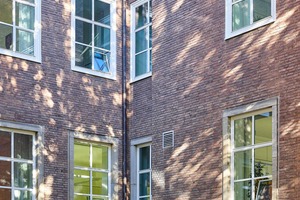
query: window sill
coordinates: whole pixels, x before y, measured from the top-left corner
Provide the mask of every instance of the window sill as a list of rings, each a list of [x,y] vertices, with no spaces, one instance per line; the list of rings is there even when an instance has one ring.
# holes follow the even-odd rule
[[[33,56],[17,52],[15,52],[13,51],[0,48],[0,54],[13,57],[16,58],[22,59],[38,63],[41,63],[41,58],[40,54],[39,56]]]
[[[98,71],[96,71],[89,69],[84,68],[75,66],[72,66],[72,71],[80,72],[83,73],[92,75],[100,77],[105,78],[112,80],[116,80],[116,76],[115,73],[106,73]]]
[[[275,17],[269,17],[267,18],[254,23],[251,25],[238,30],[233,32],[226,31],[225,40],[227,40],[231,38],[235,37],[239,35],[241,35],[248,32],[261,27],[274,22],[275,21]]]
[[[131,77],[130,84],[141,80],[152,76],[152,71],[147,73],[146,73],[142,75],[135,77]]]

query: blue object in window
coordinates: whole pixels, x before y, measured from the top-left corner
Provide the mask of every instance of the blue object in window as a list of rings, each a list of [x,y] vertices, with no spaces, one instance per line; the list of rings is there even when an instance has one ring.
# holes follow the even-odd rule
[[[95,65],[94,68],[96,70],[104,72],[109,72],[109,70],[107,56],[105,53],[95,52],[94,57],[95,60],[94,65]]]

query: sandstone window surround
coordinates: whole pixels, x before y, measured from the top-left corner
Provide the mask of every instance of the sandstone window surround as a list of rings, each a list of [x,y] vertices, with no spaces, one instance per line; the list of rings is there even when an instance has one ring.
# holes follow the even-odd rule
[[[12,0],[10,1],[0,1],[0,54],[16,57],[36,62],[41,62],[41,0]]]
[[[274,22],[276,19],[276,0],[226,0],[225,33],[225,39],[228,39],[252,30],[270,23]]]
[[[116,0],[72,0],[72,42],[71,65],[71,69],[75,71],[90,74],[114,80],[116,79]]]

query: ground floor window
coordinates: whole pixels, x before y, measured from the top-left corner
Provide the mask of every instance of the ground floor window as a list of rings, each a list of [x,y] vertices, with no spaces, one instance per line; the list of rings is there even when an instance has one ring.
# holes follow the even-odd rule
[[[152,174],[151,167],[151,145],[149,144],[144,144],[146,145],[142,145],[138,146],[137,155],[137,172],[138,180],[137,178],[138,184],[138,191],[137,189],[138,195],[138,199],[141,200],[146,200],[151,199],[151,172]]]

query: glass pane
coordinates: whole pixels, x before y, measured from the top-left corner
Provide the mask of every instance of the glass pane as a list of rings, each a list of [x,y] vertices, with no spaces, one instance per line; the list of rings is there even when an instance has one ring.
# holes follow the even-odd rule
[[[96,26],[94,26],[95,32],[94,45],[97,47],[102,48],[108,50],[110,50],[110,29],[94,25]]]
[[[16,44],[16,51],[26,54],[33,55],[34,53],[34,37],[33,33],[25,31],[19,30],[17,30],[16,35],[17,39]]]
[[[11,186],[11,162],[5,161],[0,161],[0,185],[3,186]]]
[[[0,156],[9,157],[11,157],[11,133],[9,132],[0,131]]]
[[[261,199],[267,200],[271,200],[272,198],[272,180],[268,179],[258,179],[256,180],[255,181],[255,199],[258,200],[263,200]]]
[[[89,196],[79,195],[74,195],[74,200],[89,200],[90,199]]]
[[[148,72],[147,69],[147,63],[148,57],[147,59],[148,54],[147,56],[148,51],[144,52],[140,54],[135,57],[135,76],[138,76],[144,74]]]
[[[145,25],[146,25],[147,21],[148,4],[147,2],[146,3],[136,8],[136,15],[135,17],[136,29]]]
[[[97,145],[93,145],[92,149],[93,153],[93,168],[104,169],[108,169],[108,147],[104,146]]]
[[[153,47],[152,46],[152,26],[150,26],[149,29],[149,48]]]
[[[1,199],[6,200],[12,199],[11,198],[11,190],[9,189],[0,188],[0,191]]]
[[[75,65],[77,66],[86,68],[91,69],[92,67],[92,48],[90,47],[85,46],[77,44],[76,43],[75,56]]]
[[[250,0],[244,0],[237,3],[235,3],[232,7],[232,30],[234,31],[250,25]]]
[[[239,182],[235,183],[234,186],[234,192],[235,200],[251,200],[252,198],[251,199],[252,193],[252,184],[250,179],[249,181]]]
[[[104,2],[100,0],[95,0],[95,5],[94,9],[95,17],[94,21],[96,21],[105,24],[110,25],[110,4]]]
[[[0,48],[8,49],[12,50],[13,48],[13,28],[9,26],[0,24]]]
[[[90,167],[90,157],[89,159],[90,153],[90,146],[87,144],[82,143],[78,142],[75,141],[74,148],[74,166]]]
[[[150,200],[150,197],[145,197],[143,198],[139,198],[139,200]]]
[[[234,153],[234,179],[236,180],[249,178],[251,177],[252,167],[251,168],[252,162],[252,152],[251,150],[247,150],[247,151],[238,152]]]
[[[25,191],[15,190],[14,193],[14,200],[32,200],[32,193],[29,191]]]
[[[32,0],[24,0],[22,1],[26,1],[30,3],[34,3],[36,1]]]
[[[149,172],[147,173],[139,174],[139,196],[143,196],[150,195],[150,174]]]
[[[92,186],[92,190],[93,194],[100,195],[108,195],[108,175],[107,173],[97,172],[93,172]]]
[[[149,21],[152,22],[152,1],[150,0],[149,4],[150,2],[150,6],[149,17],[150,18]]]
[[[150,66],[149,67],[151,72],[152,70],[152,50],[150,50]]]
[[[25,188],[32,188],[32,173],[33,169],[32,168],[32,164],[23,163],[19,163],[15,162],[14,165],[14,184],[16,187]]]
[[[32,154],[32,147],[33,145],[32,140],[33,136],[29,135],[15,133],[14,136],[14,158],[23,159],[27,159],[31,160],[33,159]]]
[[[13,22],[12,17],[12,6],[13,2],[10,0],[11,1],[6,0],[2,1],[0,1],[0,21],[3,22],[10,24],[14,23]],[[2,30],[1,27],[0,30]]]
[[[255,135],[255,144],[266,142],[271,142],[272,140],[272,112],[268,112],[259,115],[255,115],[254,117]]]
[[[265,18],[271,16],[271,0],[253,0],[253,21],[255,22]]]
[[[78,20],[76,20],[76,42],[78,42],[90,45],[92,44],[92,24]]]
[[[136,36],[135,40],[136,40],[135,42],[136,53],[138,53],[148,48],[147,45],[147,44],[149,40],[148,33],[147,29],[143,29],[141,30],[137,32],[136,31]]]
[[[94,63],[94,70],[96,70],[108,73],[109,72],[110,72],[109,64],[110,58],[110,52],[107,52],[95,49],[94,60],[95,58]]]
[[[93,197],[93,200],[108,200],[108,197]]]
[[[139,170],[150,169],[150,146],[145,147],[139,148]]]
[[[76,193],[89,194],[90,192],[90,173],[89,171],[79,170],[74,170],[74,192]]]
[[[254,165],[255,171],[255,177],[258,177],[272,175],[272,146],[267,146],[269,147],[258,148],[254,150],[255,158],[255,167]]]
[[[82,17],[88,19],[92,20],[92,0],[76,0],[76,16]]]
[[[16,3],[16,25],[21,27],[29,29],[34,30],[35,15],[35,11],[34,7],[27,5],[19,3]]]
[[[239,119],[234,121],[234,146],[236,147],[247,146],[252,144],[252,117],[248,117],[248,118]]]

